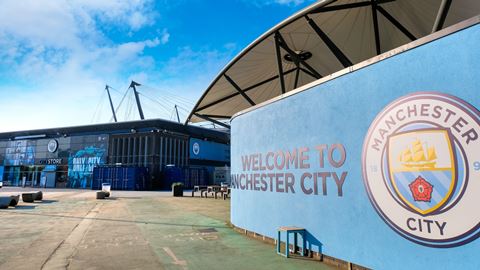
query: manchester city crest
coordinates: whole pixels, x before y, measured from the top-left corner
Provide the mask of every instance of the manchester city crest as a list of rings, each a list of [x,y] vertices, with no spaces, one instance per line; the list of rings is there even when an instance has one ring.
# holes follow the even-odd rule
[[[395,231],[409,240],[426,246],[437,247],[452,247],[462,245],[472,241],[480,236],[480,213],[477,208],[480,203],[480,165],[480,112],[471,105],[456,97],[434,92],[420,92],[400,98],[387,106],[374,120],[365,139],[363,150],[363,175],[365,186],[371,202],[382,219]]]
[[[431,214],[440,209],[447,203],[451,196],[456,185],[455,155],[449,131],[444,129],[419,129],[421,130],[409,131],[393,135],[388,138],[387,147],[387,155],[388,175],[390,183],[396,196],[411,210],[422,215]]]

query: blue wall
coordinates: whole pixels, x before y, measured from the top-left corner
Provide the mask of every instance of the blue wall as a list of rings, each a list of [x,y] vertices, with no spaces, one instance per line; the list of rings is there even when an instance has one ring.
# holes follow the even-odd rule
[[[434,91],[457,97],[480,109],[480,48],[480,24],[461,31],[379,62],[276,102],[239,116],[232,120],[231,143],[232,155],[231,159],[232,179],[240,174],[269,173],[291,173],[295,179],[294,187],[276,193],[276,185],[270,192],[270,182],[265,187],[260,180],[255,190],[232,189],[231,221],[236,226],[274,238],[277,227],[291,225],[307,228],[309,245],[315,250],[328,255],[375,269],[480,269],[480,240],[469,237],[470,242],[447,248],[432,247],[427,243],[420,244],[396,231],[378,214],[367,193],[362,172],[362,148],[369,129],[376,117],[394,100],[421,91]],[[290,164],[290,169],[265,169],[268,152],[291,151],[297,148],[297,156],[302,151],[305,158],[303,166]],[[301,188],[300,177],[305,172],[331,172],[330,177],[326,181],[326,195],[323,195],[323,187],[319,177],[318,195],[313,194],[307,195]],[[337,168],[329,163],[326,156],[321,169],[319,151],[314,147],[323,144],[330,148],[334,144],[341,144],[346,150],[346,161]],[[333,177],[333,172],[340,178],[343,172],[347,172],[340,197]],[[479,200],[470,206],[471,214],[478,224]],[[469,143],[470,150],[480,151],[480,139]],[[257,163],[249,169],[243,167],[242,157]],[[339,148],[333,152],[333,160],[338,162],[341,158]],[[469,177],[470,187],[477,184],[480,178]],[[475,197],[480,198],[480,189],[476,189]]]

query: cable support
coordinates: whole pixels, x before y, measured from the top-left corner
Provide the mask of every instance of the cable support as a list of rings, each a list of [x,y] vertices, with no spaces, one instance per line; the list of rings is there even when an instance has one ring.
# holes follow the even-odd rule
[[[128,89],[129,91],[129,86],[125,91],[121,100],[117,107],[115,108],[115,112],[118,116],[120,114],[118,114],[120,107],[124,101],[125,99],[125,98],[129,92]],[[113,120],[113,115],[110,120],[111,123]],[[116,89],[115,91],[117,91]]]
[[[189,110],[179,106],[176,107],[180,109],[182,109],[178,112],[185,115],[185,118],[187,118],[191,111],[191,109]]]
[[[167,119],[168,115],[169,114],[164,112],[164,108],[161,108],[161,110],[159,110],[159,106],[157,106],[150,102],[144,102],[143,105],[143,107],[147,109],[145,111],[151,112],[149,113],[152,114],[157,118],[157,117]]]
[[[98,110],[97,116],[95,120],[96,123],[99,123],[101,121],[103,108],[104,106],[103,102],[101,106],[100,104],[99,112]]]
[[[124,94],[119,90],[116,90],[118,89],[111,87],[109,84],[109,89],[113,90],[118,93],[122,95]],[[128,88],[127,89],[128,91]]]
[[[168,107],[170,107],[170,105],[176,105],[181,104],[183,106],[189,107],[193,107],[194,105],[190,103],[182,101],[183,100],[178,100],[174,98],[167,96],[161,96],[157,98],[159,99],[157,100],[163,100],[167,103],[169,103]],[[154,94],[153,96],[155,96]],[[144,94],[145,96],[145,93]]]
[[[191,100],[180,95],[174,93],[167,90],[162,90],[158,89],[148,86],[143,85],[145,90],[146,87],[146,89],[155,90],[155,94],[168,94],[168,97],[174,97],[179,100],[185,103],[187,103],[193,105],[194,105],[194,102]]]
[[[105,94],[105,91],[103,91],[100,97],[100,99],[97,105],[93,115],[92,116],[91,122],[94,123],[95,119],[95,117],[96,117],[101,105],[102,105]]]
[[[133,93],[128,96],[128,102],[129,106],[127,106],[127,114],[126,119],[131,120],[133,120],[133,115],[134,103],[135,105],[133,98]]]
[[[185,111],[186,113],[190,113],[191,110],[184,108],[180,106],[177,106],[177,108],[181,108],[180,109]]]
[[[180,114],[181,118],[185,118],[190,114],[182,111],[179,111],[179,116]]]
[[[177,100],[172,100],[172,99],[168,97],[164,99],[166,100],[165,101],[177,106],[180,105],[187,107],[192,107],[195,105],[191,104],[185,103],[181,101]]]
[[[193,103],[192,100],[191,100],[168,90],[162,89],[164,90],[162,90],[155,88],[147,86],[146,86],[148,90],[153,90],[156,92],[154,93],[167,94],[170,96],[178,98],[179,100],[183,100],[185,102],[189,103]]]
[[[148,99],[158,104],[165,110],[167,114],[170,112],[168,108],[168,107],[165,106],[165,105],[158,101],[153,98],[150,97],[145,95],[141,92],[139,92],[139,94]]]

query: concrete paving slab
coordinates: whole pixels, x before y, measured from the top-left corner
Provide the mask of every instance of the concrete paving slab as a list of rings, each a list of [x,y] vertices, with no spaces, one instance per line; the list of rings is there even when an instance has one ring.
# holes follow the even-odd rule
[[[248,237],[233,230],[229,225],[229,200],[183,197],[172,197],[170,192],[136,192],[112,191],[112,199],[96,200],[94,191],[82,190],[68,190],[42,189],[45,201],[26,204],[20,203],[18,207],[0,211],[0,269],[244,269],[335,269],[317,261],[297,259],[287,259],[277,255],[273,246]],[[31,189],[3,187],[0,191],[0,195],[11,193],[20,193]]]

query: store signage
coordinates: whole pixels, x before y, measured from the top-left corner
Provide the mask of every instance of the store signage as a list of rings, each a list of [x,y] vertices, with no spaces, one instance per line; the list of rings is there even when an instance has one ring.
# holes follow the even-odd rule
[[[53,158],[51,159],[43,159],[39,161],[40,164],[45,165],[58,165],[62,164],[62,159],[60,158]]]
[[[54,153],[58,148],[58,142],[54,139],[53,139],[48,142],[47,148],[50,153]]]
[[[434,92],[421,92],[402,97],[388,105],[376,118],[370,127],[363,146],[363,178],[371,202],[382,219],[395,231],[407,239],[420,244],[433,247],[449,247],[462,245],[476,239],[480,234],[480,210],[478,212],[480,183],[480,112],[471,105],[456,97]]]

